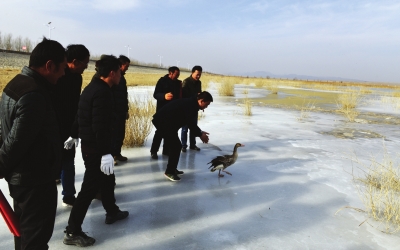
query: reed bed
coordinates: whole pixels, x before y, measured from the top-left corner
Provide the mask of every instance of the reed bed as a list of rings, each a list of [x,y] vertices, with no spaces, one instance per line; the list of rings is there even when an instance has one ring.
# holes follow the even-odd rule
[[[126,123],[125,136],[124,140],[123,145],[127,147],[139,147],[144,145],[152,129],[152,117],[156,110],[156,105],[152,98],[150,94],[144,97],[135,96],[129,100],[129,118]]]
[[[221,80],[218,85],[218,94],[221,96],[233,96],[235,95],[234,90],[234,86],[235,84],[234,79],[230,78],[225,78],[227,79],[223,79],[221,83]]]
[[[379,161],[373,158],[369,161],[369,165],[362,163],[357,158],[353,160],[363,172],[365,174],[360,177],[356,177],[353,175],[355,182],[361,184],[357,186],[358,190],[367,212],[370,217],[379,222],[378,228],[385,233],[395,233],[400,231],[400,165],[394,162],[386,150],[385,151],[382,160]]]
[[[244,111],[244,115],[249,116],[253,115],[252,114],[252,103],[250,99],[248,99],[247,95],[246,98],[243,99],[243,105]]]
[[[358,112],[356,109],[357,105],[361,102],[362,98],[360,92],[346,92],[339,95],[337,101],[338,112],[343,114],[350,122],[354,122],[355,118],[358,116]]]

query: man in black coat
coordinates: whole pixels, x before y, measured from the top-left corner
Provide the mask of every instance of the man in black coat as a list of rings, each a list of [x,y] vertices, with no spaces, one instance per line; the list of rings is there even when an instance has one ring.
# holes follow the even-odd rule
[[[67,67],[65,70],[65,75],[59,79],[55,87],[55,93],[56,97],[55,108],[58,119],[60,130],[61,140],[66,143],[62,152],[62,162],[61,181],[63,189],[62,193],[63,197],[63,206],[72,207],[76,198],[75,197],[75,167],[74,163],[75,153],[75,147],[77,147],[79,142],[78,133],[78,125],[76,121],[75,123],[82,86],[82,75],[88,64],[90,55],[88,50],[84,45],[75,44],[67,46],[66,50],[67,60]]]
[[[154,92],[153,97],[157,100],[157,104],[156,111],[160,110],[164,106],[170,102],[174,100],[181,99],[182,95],[181,81],[178,79],[180,75],[180,69],[175,66],[168,68],[168,74],[160,78],[157,83]],[[156,130],[154,135],[153,140],[150,151],[152,159],[158,159],[157,153],[159,149],[162,139],[163,138],[160,132]],[[169,155],[169,148],[167,144],[166,144],[164,139],[163,151],[162,154],[165,155]]]
[[[57,204],[57,189],[55,179],[58,173],[61,160],[61,143],[57,120],[53,105],[54,99],[53,89],[58,79],[63,75],[66,64],[65,50],[62,45],[55,41],[44,39],[33,50],[29,60],[29,67],[24,67],[21,72],[7,84],[2,94],[0,108],[1,131],[0,166],[0,178],[4,177],[8,183],[10,194],[14,202],[14,210],[19,222],[21,237],[15,237],[15,249],[48,249],[48,243],[53,233]]]
[[[195,122],[193,118],[197,116],[197,111],[206,109],[213,99],[210,93],[205,91],[194,97],[180,99],[169,103],[156,112],[152,121],[155,127],[166,141],[170,148],[170,152],[166,171],[165,172],[165,177],[172,181],[179,181],[180,179],[179,175],[183,174],[183,171],[177,170],[181,149],[181,143],[178,136],[178,131],[183,125],[187,124],[195,136],[200,138],[204,143],[208,143],[208,133],[200,129]]]
[[[79,135],[81,142],[81,149],[84,162],[86,168],[82,185],[71,212],[66,229],[63,243],[68,245],[85,246],[89,246],[95,244],[95,239],[86,235],[82,230],[82,224],[90,204],[96,193],[100,190],[102,197],[102,203],[106,213],[105,224],[111,224],[119,220],[124,219],[130,214],[126,211],[121,211],[115,203],[116,202],[114,194],[115,176],[113,173],[114,160],[111,154],[112,150],[112,131],[114,123],[114,102],[111,87],[119,83],[121,77],[120,62],[115,56],[104,56],[97,63],[97,72],[99,77],[94,77],[87,87],[83,91],[79,103],[78,113]]]
[[[190,76],[183,81],[182,86],[182,97],[184,98],[195,97],[201,92],[202,92],[202,87],[200,79],[202,72],[202,67],[197,65],[192,68],[192,72]],[[182,152],[186,152],[187,148],[187,140],[188,126],[186,125],[182,127],[181,134]],[[189,137],[190,147],[188,147],[192,150],[201,151],[199,150],[201,149],[196,146],[196,141],[195,136],[190,129]],[[193,121],[197,124],[198,119],[197,114]]]
[[[130,60],[127,56],[120,55],[119,59],[121,63],[121,78],[119,84],[112,87],[115,105],[114,109],[115,119],[114,139],[114,143],[112,155],[113,155],[115,164],[119,161],[123,162],[127,161],[127,157],[121,155],[121,150],[123,143],[125,135],[125,129],[126,121],[129,117],[129,112],[128,114],[129,107],[127,87],[127,83],[124,75],[128,69],[130,64]]]

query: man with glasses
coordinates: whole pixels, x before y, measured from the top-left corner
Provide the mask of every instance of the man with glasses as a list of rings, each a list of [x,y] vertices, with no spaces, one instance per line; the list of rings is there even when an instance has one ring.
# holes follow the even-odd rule
[[[68,45],[66,49],[67,61],[67,66],[65,70],[65,75],[59,79],[55,88],[56,95],[55,102],[55,108],[59,124],[61,140],[64,142],[64,149],[62,154],[61,173],[61,181],[63,189],[62,193],[63,197],[63,201],[62,205],[68,207],[72,207],[75,201],[75,196],[76,192],[74,184],[75,182],[75,167],[74,163],[75,153],[75,147],[77,147],[79,142],[78,133],[78,128],[77,123],[74,123],[78,108],[82,85],[82,74],[88,65],[90,54],[87,48],[83,45],[78,44]]]

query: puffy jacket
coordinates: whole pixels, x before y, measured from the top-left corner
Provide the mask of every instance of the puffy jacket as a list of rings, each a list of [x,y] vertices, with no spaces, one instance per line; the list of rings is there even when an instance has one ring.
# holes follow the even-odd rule
[[[157,101],[157,105],[156,110],[160,110],[163,106],[170,102],[181,98],[181,81],[176,79],[177,80],[173,80],[167,75],[159,79],[156,85],[153,96]],[[173,95],[173,99],[169,101],[165,99],[165,94],[171,92]]]
[[[113,114],[114,110],[114,103],[113,94],[109,85],[101,79],[96,77],[93,77],[92,81],[86,86],[81,95],[79,103],[78,113],[79,135],[83,146],[91,148],[102,155],[111,154],[112,144],[112,129],[115,119]]]
[[[28,67],[24,67],[22,73],[13,78],[7,85],[2,94],[0,110],[1,130],[1,137],[3,141],[0,150],[0,175],[4,176],[10,185],[31,186],[38,185],[55,180],[55,174],[59,172],[62,144],[60,139],[57,120],[53,105],[54,97],[52,88],[55,87],[38,73]]]

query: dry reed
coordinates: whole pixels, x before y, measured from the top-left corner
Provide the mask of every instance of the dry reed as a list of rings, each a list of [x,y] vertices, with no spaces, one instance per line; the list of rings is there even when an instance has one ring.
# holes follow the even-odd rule
[[[251,99],[250,101],[246,95],[246,98],[244,98],[243,103],[244,111],[244,115],[249,116],[253,115],[252,114],[252,106]]]
[[[378,226],[379,228],[384,227],[383,232],[388,233],[394,233],[400,231],[400,177],[399,164],[395,164],[385,149],[382,160],[380,162],[373,158],[369,161],[371,165],[367,166],[357,159],[358,158],[352,160],[359,165],[359,167],[365,174],[363,177],[357,177],[353,176],[357,183],[362,184],[357,186],[362,200],[369,216],[380,223]]]
[[[125,137],[123,145],[127,147],[139,147],[144,145],[151,131],[153,126],[151,121],[154,114],[156,110],[156,106],[154,102],[152,97],[150,95],[146,97],[140,97],[136,96],[130,99],[129,104],[129,119],[127,120],[125,132]]]

